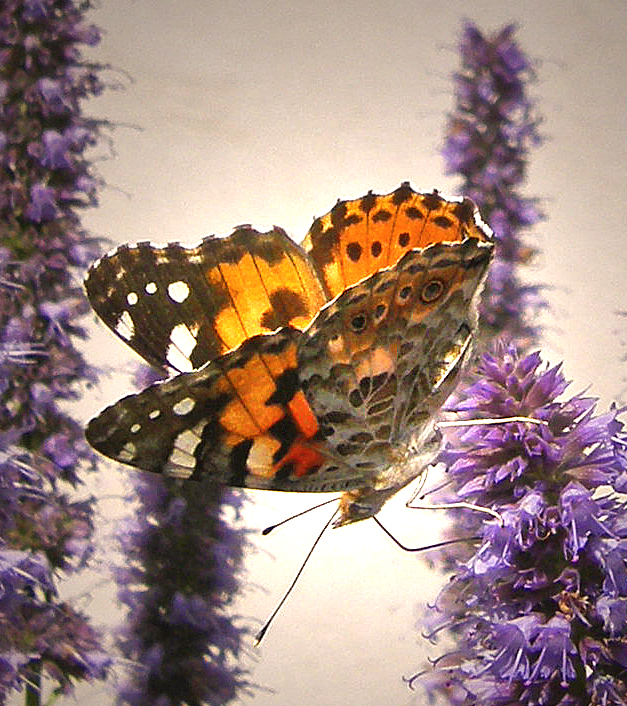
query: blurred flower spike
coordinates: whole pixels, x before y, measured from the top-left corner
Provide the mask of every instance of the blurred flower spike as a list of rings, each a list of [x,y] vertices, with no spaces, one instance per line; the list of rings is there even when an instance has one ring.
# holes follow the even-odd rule
[[[466,24],[460,41],[461,70],[454,76],[456,105],[448,119],[443,150],[447,172],[463,177],[458,192],[473,199],[479,208],[482,217],[494,231],[497,243],[496,258],[491,269],[483,301],[482,315],[486,337],[498,335],[517,340],[520,349],[527,349],[538,336],[534,315],[543,305],[536,287],[522,283],[517,273],[518,266],[528,263],[536,251],[521,240],[521,231],[537,223],[542,217],[536,199],[524,197],[517,192],[526,177],[527,152],[541,143],[534,107],[527,94],[527,85],[533,77],[532,66],[514,40],[515,26],[509,25],[491,37],[485,37],[474,25]]]
[[[84,20],[91,3],[80,0],[4,0],[0,5],[0,315],[0,624],[0,703],[4,703],[10,691],[24,689],[29,706],[70,692],[78,679],[103,679],[111,657],[101,648],[101,638],[85,616],[60,599],[56,584],[60,576],[84,567],[93,552],[92,499],[76,499],[75,488],[81,484],[81,472],[92,468],[95,461],[84,440],[81,425],[68,414],[68,403],[80,397],[80,387],[96,379],[75,343],[87,336],[80,319],[89,310],[76,274],[96,256],[97,246],[80,225],[79,208],[95,205],[96,180],[84,151],[97,144],[103,122],[82,115],[81,101],[101,92],[100,66],[82,60],[84,46],[97,44],[100,32]]]
[[[127,563],[116,571],[120,601],[130,609],[128,619],[118,635],[118,644],[123,655],[133,667],[119,688],[117,702],[121,706],[142,706],[146,704],[201,704],[220,706],[236,698],[239,692],[250,687],[246,671],[239,663],[245,637],[251,632],[244,622],[231,615],[230,606],[239,588],[247,531],[232,525],[238,518],[242,500],[240,495],[213,484],[189,484],[178,489],[160,477],[138,475],[133,484],[141,506],[136,518],[123,527],[120,535]],[[224,516],[224,511],[231,516],[229,522]]]
[[[447,443],[441,458],[447,464],[456,498],[498,510],[504,523],[481,521],[481,544],[472,558],[458,562],[451,582],[442,590],[429,617],[428,637],[434,640],[443,629],[452,632],[457,648],[435,662],[434,669],[415,676],[430,693],[445,693],[451,703],[462,706],[509,704],[563,706],[585,704],[624,705],[627,701],[627,511],[624,494],[627,490],[627,438],[617,408],[596,417],[594,399],[580,396],[557,402],[568,385],[559,367],[544,367],[538,353],[519,358],[513,347],[499,346],[495,355],[484,355],[476,382],[465,389],[455,408],[463,416],[495,418],[522,415],[544,421],[547,425],[518,422],[447,430]],[[476,516],[468,519],[468,527],[479,524]]]

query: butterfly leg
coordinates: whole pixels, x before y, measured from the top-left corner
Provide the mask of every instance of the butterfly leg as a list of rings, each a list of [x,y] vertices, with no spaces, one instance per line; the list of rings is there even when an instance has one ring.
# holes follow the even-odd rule
[[[459,508],[472,510],[490,515],[499,521],[499,525],[503,526],[503,518],[498,512],[489,508],[471,503],[464,502],[442,503],[438,504],[424,503],[412,504],[418,493],[414,493],[411,498],[407,501],[406,506],[409,509],[423,509],[432,510],[455,509]]]
[[[450,540],[446,540],[429,545],[414,548],[408,547],[400,542],[381,522],[376,516],[371,517],[388,537],[401,549],[408,552],[417,552],[440,548],[451,544],[481,539],[479,535],[463,538],[459,538]]]

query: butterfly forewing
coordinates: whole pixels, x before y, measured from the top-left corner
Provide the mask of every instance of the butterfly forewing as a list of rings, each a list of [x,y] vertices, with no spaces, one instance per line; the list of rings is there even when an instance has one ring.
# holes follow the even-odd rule
[[[406,182],[386,196],[370,193],[359,199],[338,202],[330,212],[315,220],[302,244],[310,255],[330,297],[335,297],[347,288],[380,269],[394,265],[408,250],[425,247],[436,242],[460,242],[468,237],[485,241],[490,239],[479,219],[475,206],[470,200],[448,201],[437,193],[417,193]]]
[[[227,238],[207,237],[196,247],[186,248],[176,242],[161,248],[146,242],[132,246],[124,245],[102,258],[91,268],[86,281],[86,289],[92,306],[105,323],[149,363],[161,369],[192,370],[241,344],[246,339],[261,333],[271,332],[282,326],[305,327],[325,302],[321,286],[306,254],[279,228],[262,234],[249,227],[239,227]]]
[[[209,477],[218,482],[234,486],[266,489],[320,492],[354,487],[360,483],[359,474],[328,453],[319,439],[319,425],[302,393],[297,375],[296,345],[301,333],[295,329],[284,328],[274,334],[257,336],[248,340],[237,349],[219,357],[199,370],[178,375],[165,382],[157,383],[137,394],[126,397],[106,409],[88,424],[86,438],[100,452],[123,463],[175,477],[197,479]]]

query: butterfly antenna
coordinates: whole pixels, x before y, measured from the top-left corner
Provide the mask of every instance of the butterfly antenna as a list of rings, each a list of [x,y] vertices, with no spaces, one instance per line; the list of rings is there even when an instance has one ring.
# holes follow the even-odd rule
[[[337,508],[333,513],[316,538],[291,583],[281,599],[271,614],[267,619],[260,631],[255,635],[254,645],[258,646],[262,640],[274,618],[278,613],[295,586],[304,569],[314,550],[337,513]],[[327,501],[321,505],[325,505],[332,501]]]
[[[289,517],[273,525],[271,525],[263,529],[261,533],[264,537],[275,529],[280,526],[311,511],[319,508],[334,502],[337,502],[337,498],[332,498],[332,499],[325,501],[300,512]]]
[[[442,541],[437,543],[416,548],[408,547],[401,543],[380,521],[376,516],[371,517],[388,537],[401,549],[408,552],[419,552],[443,547],[452,544],[463,542],[475,541],[482,538],[478,535],[468,537]]]
[[[455,479],[451,478],[443,481],[438,485],[434,486],[428,490],[420,494],[416,492],[412,495],[412,500],[416,498],[419,500],[423,500],[427,497],[442,490],[451,485],[455,483]],[[422,489],[420,487],[419,491]]]

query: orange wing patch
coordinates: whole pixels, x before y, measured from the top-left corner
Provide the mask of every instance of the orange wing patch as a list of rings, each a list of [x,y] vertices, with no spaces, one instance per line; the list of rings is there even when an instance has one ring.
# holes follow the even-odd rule
[[[329,213],[315,220],[302,244],[310,256],[323,281],[329,298],[335,297],[347,288],[384,267],[393,266],[408,250],[425,247],[435,242],[458,242],[469,236],[486,241],[486,233],[479,225],[474,204],[469,200],[447,201],[437,193],[416,193],[406,181],[393,192],[385,195],[377,195],[370,192],[362,198],[350,201],[339,201]]]
[[[326,301],[321,286],[306,254],[282,229],[276,228],[264,234],[248,227],[239,227],[228,238],[206,241],[202,246],[205,250],[203,261],[210,264],[205,276],[219,303],[214,314],[214,329],[216,337],[220,340],[221,352],[231,350],[248,338],[261,333],[269,333],[283,326],[290,326],[303,330]]]
[[[300,332],[291,328],[284,328],[274,334],[256,336],[197,371],[177,376],[168,381],[150,386],[137,395],[131,395],[105,410],[87,426],[86,435],[91,445],[106,455],[127,464],[181,478],[193,478],[208,473],[218,482],[243,487],[288,489],[290,483],[315,472],[323,465],[324,458],[318,450],[318,423],[300,388],[297,371],[296,347]]]
[[[302,330],[327,300],[307,254],[278,227],[264,234],[242,225],[226,238],[206,237],[197,247],[184,247],[176,242],[159,248],[147,242],[122,246],[102,258],[91,267],[85,284],[92,306],[107,325],[150,364],[162,369],[192,370],[235,348],[248,338],[289,325]]]

